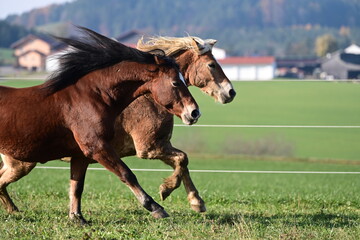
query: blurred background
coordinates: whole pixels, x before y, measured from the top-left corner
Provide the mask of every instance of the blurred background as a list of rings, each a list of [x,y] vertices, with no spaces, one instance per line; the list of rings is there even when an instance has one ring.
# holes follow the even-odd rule
[[[0,65],[18,65],[7,49],[16,49],[16,42],[30,34],[40,35],[44,33],[49,33],[59,36],[76,36],[73,25],[81,25],[92,29],[110,37],[116,38],[123,42],[134,43],[142,35],[158,35],[177,36],[194,35],[204,38],[211,38],[219,40],[217,46],[222,50],[219,54],[218,58],[237,56],[257,57],[262,56],[270,56],[275,58],[266,60],[268,64],[277,64],[275,75],[266,77],[295,77],[299,78],[314,77],[319,78],[321,73],[323,78],[358,78],[358,71],[345,75],[338,75],[331,72],[322,71],[321,64],[324,59],[318,59],[338,50],[342,51],[355,44],[348,52],[353,53],[359,53],[360,51],[356,44],[360,44],[360,2],[356,0],[263,0],[193,1],[189,0],[177,1],[147,0],[130,1],[122,0],[109,0],[101,2],[94,0],[47,0],[25,1],[16,0],[12,1],[0,1],[0,46],[1,50]],[[33,70],[45,70],[45,64],[39,67],[33,66]],[[235,75],[231,78],[247,78]],[[256,61],[261,63],[261,58]]]

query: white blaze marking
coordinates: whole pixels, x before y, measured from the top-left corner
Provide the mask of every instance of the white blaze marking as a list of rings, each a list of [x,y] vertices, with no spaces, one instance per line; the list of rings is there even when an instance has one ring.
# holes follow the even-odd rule
[[[187,85],[183,76],[179,71],[179,77],[180,79],[184,84],[186,87]]]

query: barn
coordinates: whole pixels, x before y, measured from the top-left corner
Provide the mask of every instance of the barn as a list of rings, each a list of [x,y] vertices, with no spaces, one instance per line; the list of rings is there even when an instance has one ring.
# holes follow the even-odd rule
[[[222,59],[217,60],[222,67],[227,77],[231,80],[239,81],[244,80],[270,80],[274,78],[276,63],[275,58],[271,56],[257,56],[253,57],[229,57]]]
[[[322,76],[328,79],[360,79],[360,47],[354,44],[353,44],[346,49],[334,52],[335,53],[328,54],[324,57],[321,64]]]

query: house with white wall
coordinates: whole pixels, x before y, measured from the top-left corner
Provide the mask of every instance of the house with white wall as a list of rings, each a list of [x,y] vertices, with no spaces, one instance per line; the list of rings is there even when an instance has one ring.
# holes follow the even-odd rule
[[[222,59],[226,58],[226,51],[223,49],[215,47],[212,48],[212,53],[215,59],[219,60]]]
[[[270,56],[255,56],[253,57],[227,57],[223,59],[218,59],[219,64],[220,64],[224,71],[224,72],[229,79],[234,81],[249,80],[272,80],[274,77],[276,66],[276,62],[274,57]]]

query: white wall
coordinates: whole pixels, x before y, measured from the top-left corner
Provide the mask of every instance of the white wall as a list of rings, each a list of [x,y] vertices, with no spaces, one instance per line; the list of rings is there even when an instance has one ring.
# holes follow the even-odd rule
[[[233,80],[237,80],[239,77],[239,68],[235,65],[221,65],[222,68],[224,72],[228,79]]]
[[[257,76],[257,80],[270,80],[274,78],[275,70],[275,65],[265,65],[261,66],[258,66]]]
[[[223,49],[218,48],[214,47],[213,46],[212,53],[215,59],[222,59],[226,58],[226,51]]]
[[[223,64],[221,65],[227,77],[231,80],[270,80],[274,78],[275,66],[274,64],[262,65],[231,65]]]

